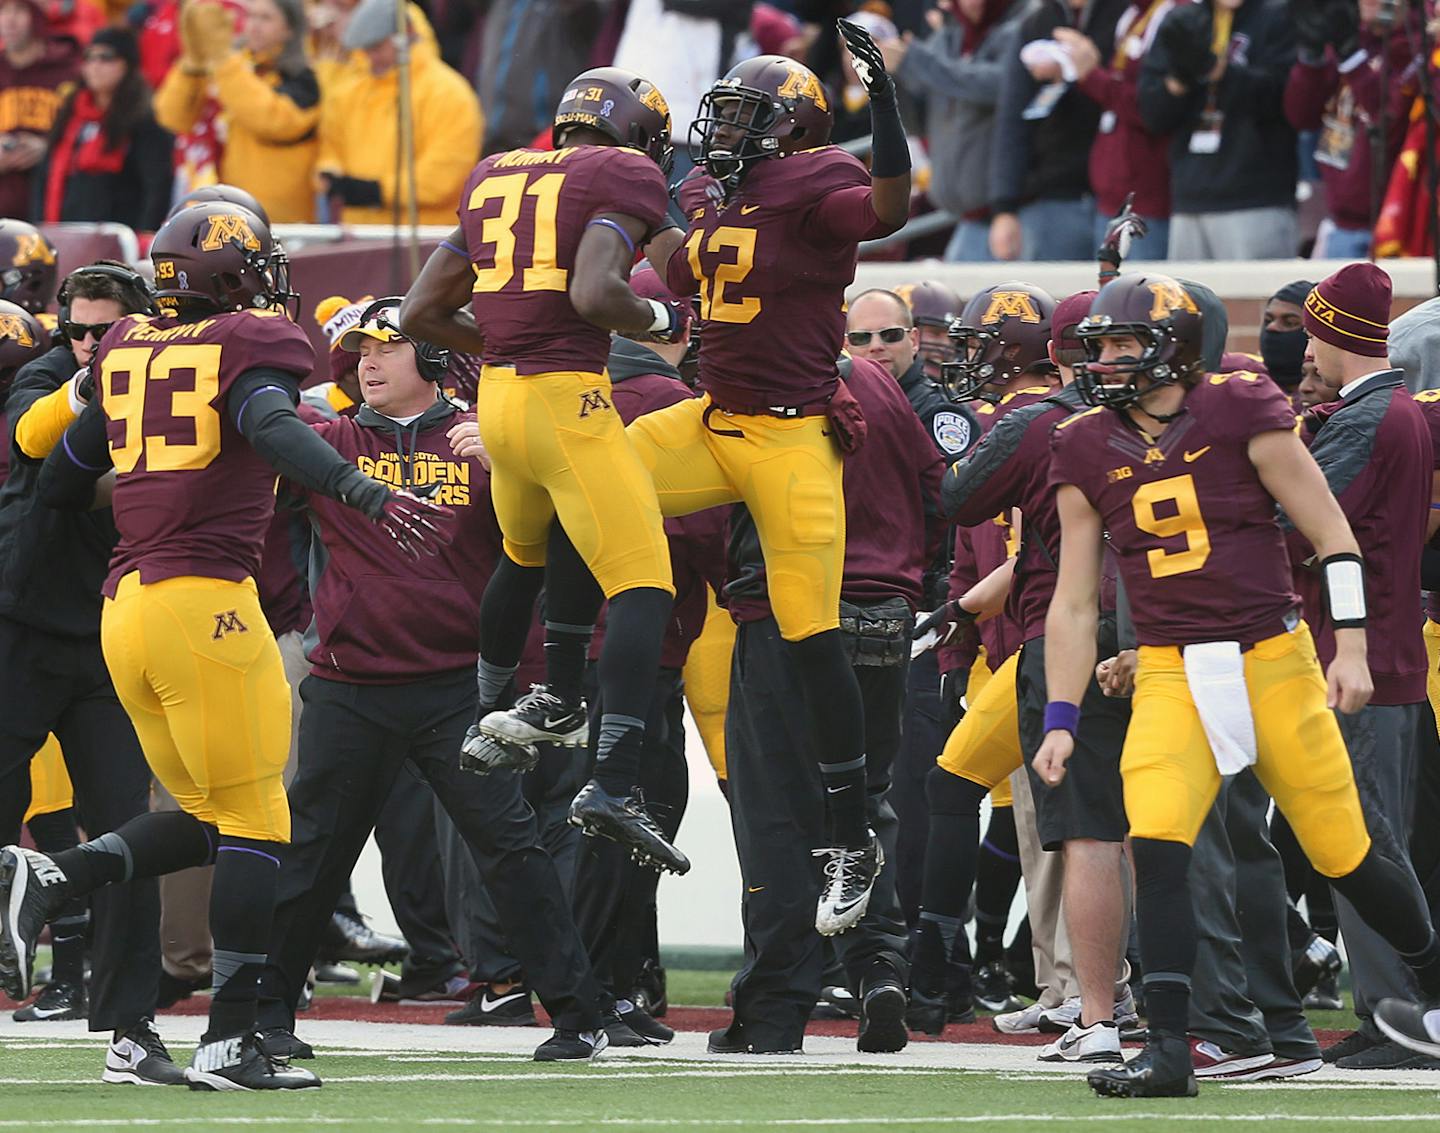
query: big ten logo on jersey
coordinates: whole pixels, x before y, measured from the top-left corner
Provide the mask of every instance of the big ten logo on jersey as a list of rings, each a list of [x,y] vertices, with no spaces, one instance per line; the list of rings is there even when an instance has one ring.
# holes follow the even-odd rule
[[[208,223],[200,242],[201,251],[217,251],[231,243],[238,243],[247,251],[260,251],[261,244],[246,218],[238,213],[221,213],[208,217]]]
[[[1017,318],[1024,322],[1038,324],[1041,320],[1041,316],[1032,296],[1026,291],[997,291],[992,296],[989,304],[981,319],[982,326],[996,323],[1007,317]]]
[[[0,315],[0,339],[11,340],[24,347],[29,347],[35,344],[34,336],[30,330],[26,320],[14,315]]]
[[[1161,320],[1167,318],[1174,312],[1183,310],[1191,314],[1199,315],[1199,310],[1193,299],[1182,287],[1171,281],[1156,281],[1148,285],[1153,297],[1150,319]]]
[[[37,233],[27,233],[17,237],[15,254],[12,263],[13,267],[22,267],[34,264],[55,265],[57,256],[46,240]]]
[[[814,73],[806,67],[798,66],[791,67],[787,77],[777,90],[781,98],[795,98],[804,97],[810,99],[822,111],[828,109],[824,88]]]
[[[471,503],[470,480],[471,469],[468,462],[448,460],[432,453],[422,451],[415,453],[405,466],[397,453],[384,452],[373,458],[365,455],[358,456],[355,463],[359,470],[392,487],[411,489],[434,488],[426,497],[432,504],[452,506],[467,506]]]
[[[1132,478],[1134,474],[1132,466],[1127,465],[1109,470],[1107,474],[1107,482],[1114,483]]]

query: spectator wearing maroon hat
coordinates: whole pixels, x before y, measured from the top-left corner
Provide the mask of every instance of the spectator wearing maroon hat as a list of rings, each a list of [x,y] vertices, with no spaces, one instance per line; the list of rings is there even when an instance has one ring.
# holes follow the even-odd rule
[[[1312,342],[1306,356],[1338,398],[1309,412],[1320,424],[1310,448],[1355,535],[1363,557],[1370,626],[1366,641],[1375,694],[1358,714],[1339,716],[1369,829],[1377,844],[1409,870],[1408,842],[1412,817],[1415,738],[1426,693],[1427,657],[1416,606],[1434,466],[1431,440],[1424,416],[1407,391],[1402,372],[1389,366],[1387,346],[1392,291],[1389,275],[1370,263],[1349,264],[1320,283],[1305,299],[1303,319]],[[1416,984],[1401,957],[1362,922],[1350,902],[1337,894],[1337,910],[1351,963],[1360,1031],[1343,1043],[1342,1055],[1367,1053],[1371,1069],[1407,1065],[1414,1054],[1376,1035],[1370,1020],[1381,997],[1416,998]],[[1299,565],[1295,573],[1321,661],[1326,665],[1335,654],[1334,627],[1330,624],[1318,574]],[[1288,532],[1292,563],[1305,564],[1314,551],[1296,531]]]
[[[163,223],[170,205],[172,136],[155,121],[148,88],[139,69],[139,49],[133,32],[122,28],[106,28],[97,33],[84,55],[80,85],[69,93],[59,109],[51,132],[49,153],[37,179],[40,214],[46,222],[68,221],[117,222],[138,230],[154,231]]]
[[[40,0],[3,0],[0,4],[0,114],[0,216],[31,220],[33,170],[45,156],[49,135],[68,85],[76,76],[79,59],[74,41],[47,36],[47,17]]]

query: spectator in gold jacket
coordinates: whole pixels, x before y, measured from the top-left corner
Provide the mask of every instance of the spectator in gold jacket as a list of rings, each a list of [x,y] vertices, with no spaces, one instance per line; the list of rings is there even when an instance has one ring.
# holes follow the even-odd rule
[[[322,193],[339,209],[346,224],[388,224],[407,221],[411,185],[404,161],[397,161],[399,126],[398,97],[397,0],[365,0],[351,13],[343,41],[347,48],[363,51],[368,58],[368,72],[346,72],[327,94],[322,115],[318,168]],[[415,156],[414,183],[420,224],[454,226],[456,205],[465,181],[479,156],[482,120],[479,98],[464,77],[442,62],[433,40],[419,32],[415,18],[407,14],[411,78],[410,89]]]
[[[314,219],[313,177],[320,115],[320,87],[305,54],[307,31],[302,0],[248,0],[241,45],[237,47],[232,12],[213,0],[191,0],[183,9],[181,21],[182,54],[157,93],[154,105],[161,124],[177,134],[187,131],[204,115],[209,98],[217,99],[225,129],[225,146],[220,165],[220,180],[248,190],[264,204],[273,222],[307,222]]]

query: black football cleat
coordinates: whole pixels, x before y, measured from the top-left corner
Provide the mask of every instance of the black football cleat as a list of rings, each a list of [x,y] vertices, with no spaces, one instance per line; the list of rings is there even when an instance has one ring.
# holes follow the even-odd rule
[[[667,840],[644,807],[643,797],[638,790],[629,797],[611,795],[593,779],[583,787],[571,804],[568,822],[578,827],[588,835],[608,838],[629,848],[636,860],[649,867],[682,875],[689,871],[690,863],[687,857]]]
[[[105,1069],[101,1075],[104,1083],[150,1086],[186,1085],[187,1079],[184,1070],[175,1064],[159,1035],[152,1020],[144,1019],[124,1032],[113,1034],[107,1050]]]
[[[668,1010],[667,976],[666,969],[655,960],[647,958],[643,963],[636,981],[634,992],[630,997],[634,1003],[653,1018],[659,1019],[664,1017]]]
[[[635,1046],[659,1046],[668,1044],[676,1037],[673,1029],[659,1022],[633,1003],[622,1001],[616,1005],[614,1021],[606,1024],[606,1031],[610,1039],[610,1045],[618,1047]]]
[[[1025,1005],[1014,993],[1012,980],[1002,960],[978,966],[973,975],[973,998],[976,1005],[982,1009],[998,1014],[1017,1010]],[[1063,1033],[1068,1027],[1068,1023],[1058,1028],[1058,1033]]]
[[[905,1015],[906,1026],[913,1032],[935,1036],[942,1035],[949,1016],[949,1005],[945,996],[930,996],[912,987]]]
[[[1100,1096],[1128,1098],[1168,1097],[1194,1097],[1199,1093],[1193,1070],[1190,1044],[1187,1037],[1152,1033],[1143,1050],[1128,1062],[1121,1065],[1094,1070],[1087,1074],[1086,1083]]]
[[[291,1031],[281,1026],[277,1026],[261,1030],[257,1036],[257,1042],[262,1053],[272,1060],[312,1060],[316,1057],[312,1046],[300,1039]]]
[[[810,1018],[822,1020],[859,1020],[861,1013],[860,1003],[847,986],[828,984],[822,987],[819,999],[811,1012]]]
[[[1433,1001],[1419,1003],[1393,998],[1381,999],[1374,1009],[1374,1022],[1381,1032],[1394,1042],[1416,1053],[1440,1058],[1440,1002]]]
[[[191,1090],[232,1091],[287,1090],[320,1087],[321,1080],[312,1071],[290,1067],[286,1059],[270,1057],[262,1051],[258,1034],[218,1038],[198,1045],[190,1065],[184,1072]]]
[[[815,926],[820,935],[830,936],[845,932],[859,921],[866,912],[875,880],[884,862],[884,855],[877,837],[870,831],[866,845],[859,847],[829,847],[812,851],[813,856],[828,859],[823,868],[826,880],[817,908]]]
[[[83,984],[62,981],[49,983],[40,993],[34,1002],[15,1011],[12,1017],[15,1022],[65,1021],[87,1018],[87,1000]]]
[[[410,953],[409,945],[403,939],[375,931],[360,913],[346,909],[337,909],[332,915],[323,934],[319,955],[330,966],[345,962],[368,964],[385,964],[403,961]],[[322,978],[322,982],[358,982],[358,973],[354,980],[346,979],[335,980]]]
[[[589,739],[589,724],[586,704],[582,701],[571,703],[550,692],[546,685],[534,685],[529,692],[519,697],[511,709],[488,713],[478,724],[479,731],[506,745],[522,747],[544,743],[567,747],[586,747]]]
[[[867,979],[861,998],[861,1018],[857,1044],[857,1051],[868,1053],[891,1053],[900,1051],[908,1045],[909,1037],[906,1025],[907,1005],[905,993],[900,981],[893,973]]]
[[[503,742],[494,736],[481,731],[481,726],[477,723],[468,727],[459,756],[459,769],[478,775],[486,775],[496,771],[513,771],[523,774],[533,769],[539,763],[540,753],[537,745]]]
[[[580,1031],[557,1028],[549,1038],[536,1049],[532,1060],[539,1062],[594,1060],[610,1045],[605,1030]]]
[[[43,928],[70,896],[68,880],[51,858],[39,852],[12,845],[0,850],[0,987],[15,1001],[25,1001],[31,993],[36,943]]]
[[[1333,943],[1318,934],[1313,933],[1306,947],[1292,956],[1292,975],[1297,993],[1303,998],[1309,994],[1322,979],[1328,978],[1333,981],[1344,965],[1341,955]]]

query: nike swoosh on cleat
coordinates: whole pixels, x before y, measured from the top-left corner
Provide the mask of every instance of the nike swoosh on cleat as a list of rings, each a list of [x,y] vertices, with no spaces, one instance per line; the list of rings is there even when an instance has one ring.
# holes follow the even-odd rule
[[[69,1007],[50,1009],[35,1006],[30,1009],[34,1019],[39,1020],[48,1019],[65,1013],[73,1009]]]
[[[524,997],[526,992],[514,992],[493,1000],[483,997],[480,1005],[482,1012],[489,1013],[508,1003]]]

